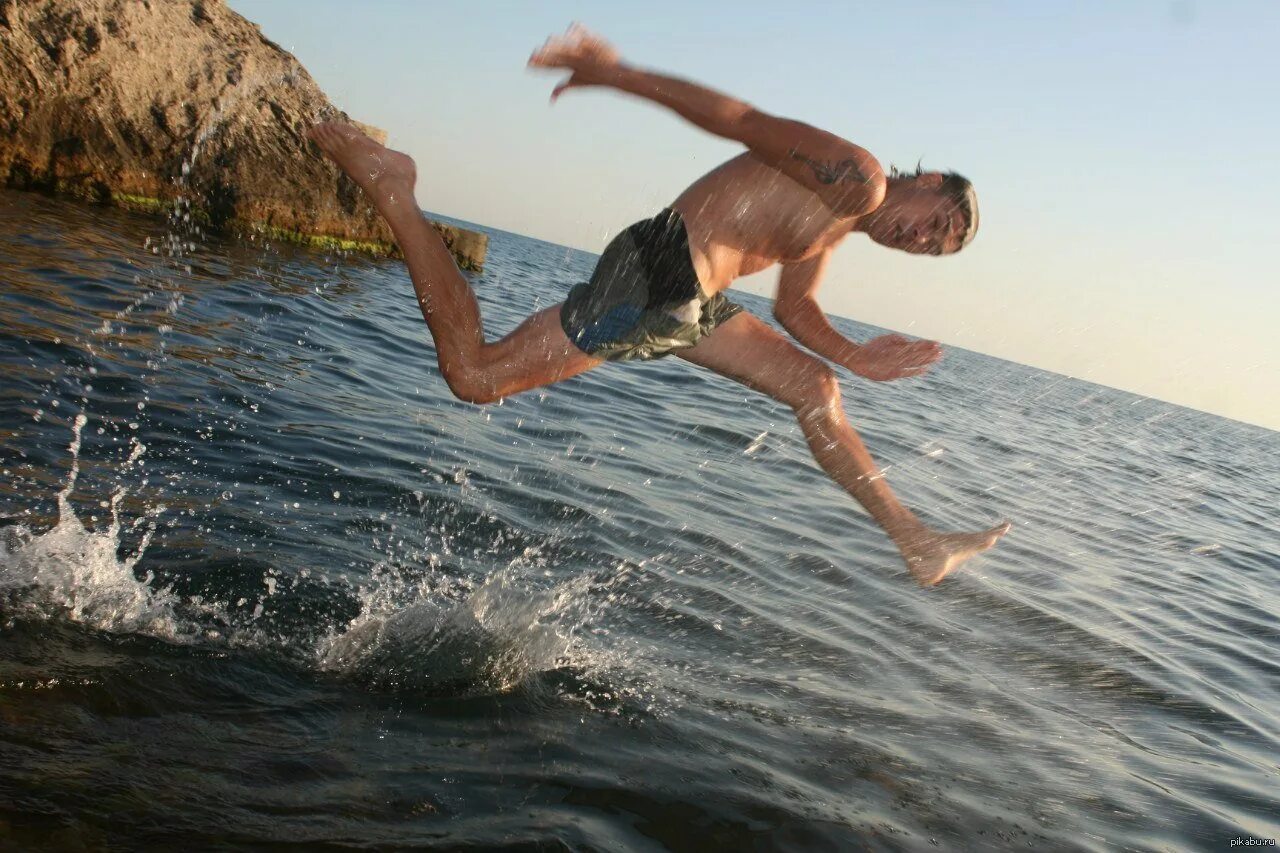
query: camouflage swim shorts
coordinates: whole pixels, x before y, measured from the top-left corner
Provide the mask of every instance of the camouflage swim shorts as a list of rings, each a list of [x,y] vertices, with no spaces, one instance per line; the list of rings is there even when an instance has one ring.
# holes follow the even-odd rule
[[[668,208],[652,219],[639,222],[622,232],[606,247],[589,282],[574,286],[567,296],[561,311],[561,324],[568,338],[583,351],[611,361],[659,359],[675,350],[691,347],[742,309],[719,293],[706,297],[692,264],[687,233],[679,213]]]

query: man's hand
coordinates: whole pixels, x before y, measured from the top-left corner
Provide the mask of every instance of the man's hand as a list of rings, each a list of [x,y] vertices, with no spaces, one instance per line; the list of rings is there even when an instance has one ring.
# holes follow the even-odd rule
[[[619,53],[604,40],[578,24],[573,24],[564,35],[550,37],[543,46],[532,54],[528,63],[530,67],[555,69],[560,68],[571,70],[572,74],[554,89],[550,99],[554,102],[562,92],[570,88],[606,83],[621,64]]]
[[[886,381],[920,375],[941,358],[941,347],[937,342],[920,340],[913,341],[896,334],[889,334],[872,339],[858,349],[853,356],[846,361],[844,366],[860,376],[875,381]]]

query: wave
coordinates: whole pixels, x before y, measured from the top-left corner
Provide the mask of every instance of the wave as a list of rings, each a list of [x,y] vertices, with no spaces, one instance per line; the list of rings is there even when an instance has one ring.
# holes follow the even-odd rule
[[[59,620],[110,634],[147,636],[175,644],[256,650],[277,653],[319,673],[339,676],[378,690],[455,695],[509,691],[536,686],[541,675],[566,669],[598,695],[622,659],[582,641],[581,629],[595,621],[636,567],[626,566],[603,580],[588,572],[554,584],[539,583],[548,574],[537,544],[477,581],[438,570],[434,556],[424,566],[407,566],[392,557],[374,567],[366,583],[334,582],[320,596],[344,598],[343,604],[322,609],[329,614],[355,611],[356,616],[282,635],[277,629],[283,607],[271,600],[299,589],[300,582],[268,567],[261,572],[257,602],[242,594],[233,600],[178,591],[179,583],[161,581],[154,572],[136,574],[166,507],[158,504],[126,524],[119,507],[128,490],[121,486],[102,505],[111,520],[99,531],[81,520],[69,501],[79,476],[82,431],[88,419],[83,413],[74,418],[70,475],[57,497],[57,515],[51,528],[39,533],[21,524],[8,528],[0,545],[0,610],[11,619]],[[147,448],[135,440],[123,470],[136,467]],[[140,543],[130,551],[123,543],[127,532],[141,529]]]

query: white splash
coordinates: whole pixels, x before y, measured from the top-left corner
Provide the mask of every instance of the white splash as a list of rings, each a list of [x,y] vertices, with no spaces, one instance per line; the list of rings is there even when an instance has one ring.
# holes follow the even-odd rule
[[[598,686],[569,697],[599,711],[616,712],[623,701],[655,711],[652,679],[638,671],[636,649],[615,646],[600,619],[641,566],[623,563],[605,577],[589,572],[552,585],[539,547],[530,548],[477,582],[440,571],[432,555],[412,560],[408,569],[394,556],[376,567],[368,584],[355,590],[361,613],[312,647],[278,634],[265,619],[261,601],[248,617],[236,611],[248,601],[242,597],[234,608],[215,600],[179,596],[172,587],[157,585],[151,573],[139,578],[134,571],[154,535],[159,506],[134,520],[128,529],[145,528],[134,551],[121,558],[122,535],[128,533],[118,511],[127,491],[119,487],[108,502],[110,525],[94,531],[78,518],[70,501],[80,473],[81,435],[89,419],[83,413],[74,420],[69,477],[57,497],[57,522],[45,532],[11,527],[0,542],[0,607],[6,614],[41,619],[64,619],[106,632],[152,636],[172,642],[279,649],[282,643],[304,653],[316,668],[382,689],[457,692],[502,692],[530,683],[535,675],[564,668]],[[139,464],[146,447],[136,443],[123,469]],[[267,598],[281,592],[270,570],[263,580]]]
[[[54,527],[40,534],[21,526],[6,531],[5,541],[0,542],[0,592],[17,610],[48,617],[57,615],[101,630],[148,634],[176,640],[181,636],[173,611],[175,599],[169,589],[152,587],[153,577],[135,578],[134,569],[150,542],[155,530],[155,516],[164,511],[162,507],[133,521],[132,528],[147,525],[136,552],[122,559],[119,555],[123,528],[118,507],[126,492],[122,487],[113,494],[108,505],[111,521],[107,529],[98,532],[87,528],[76,515],[69,500],[79,475],[81,435],[88,418],[80,413],[74,421],[70,472],[67,483],[57,497],[58,516]],[[139,443],[134,448],[125,468],[135,464],[146,449]]]
[[[754,455],[765,446],[765,439],[769,434],[767,430],[757,435],[750,444],[743,452],[745,455],[752,456]]]
[[[434,574],[415,582],[387,567],[376,571],[372,583],[358,592],[363,611],[339,632],[324,639],[317,650],[318,666],[385,688],[510,690],[536,673],[582,662],[587,653],[575,636],[591,614],[590,578],[584,575],[546,589],[533,589],[523,562],[534,555],[531,548],[472,588]]]

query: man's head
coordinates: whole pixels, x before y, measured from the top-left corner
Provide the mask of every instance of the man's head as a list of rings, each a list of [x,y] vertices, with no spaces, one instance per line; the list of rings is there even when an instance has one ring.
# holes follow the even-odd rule
[[[901,174],[894,168],[888,179],[885,197],[881,205],[858,223],[857,229],[864,231],[878,244],[912,253],[941,255],[955,253],[971,242],[978,228],[978,212],[975,192],[969,180],[955,173],[926,172],[918,170],[912,174]]]

